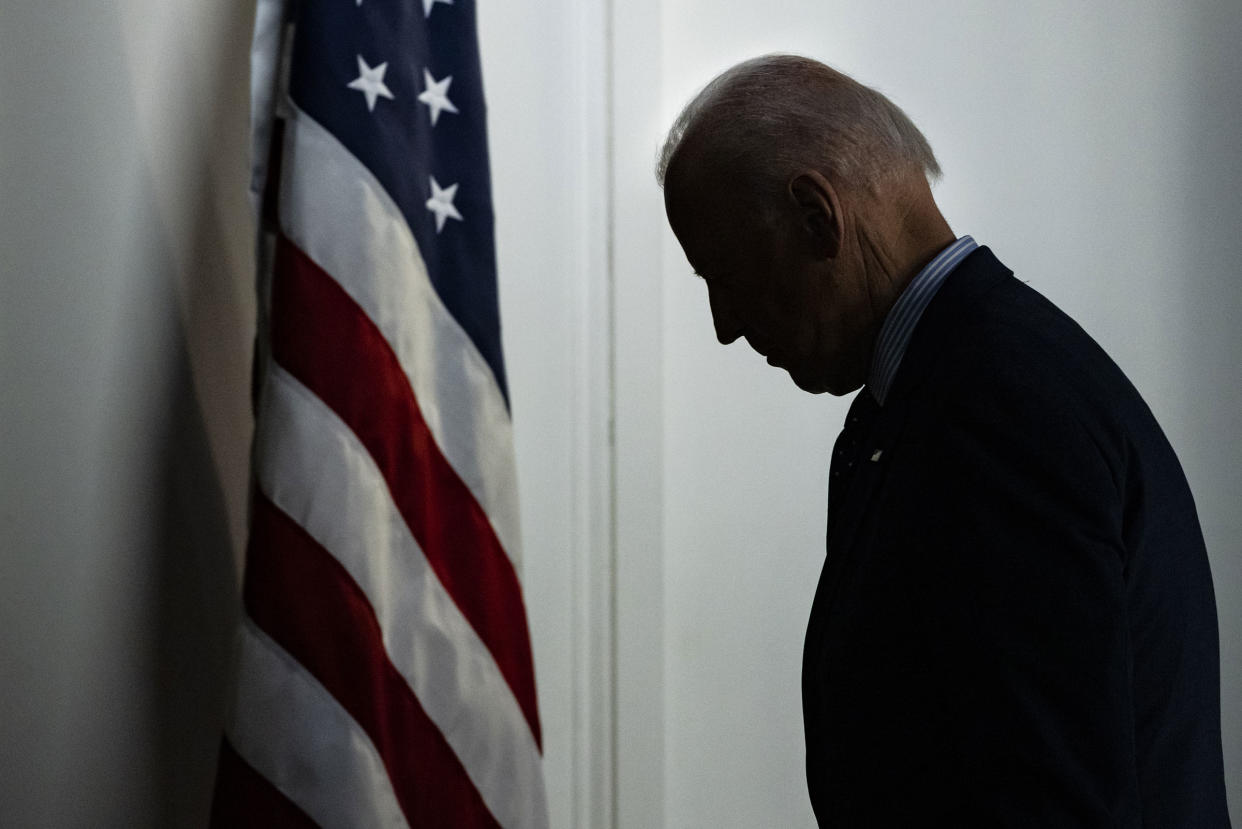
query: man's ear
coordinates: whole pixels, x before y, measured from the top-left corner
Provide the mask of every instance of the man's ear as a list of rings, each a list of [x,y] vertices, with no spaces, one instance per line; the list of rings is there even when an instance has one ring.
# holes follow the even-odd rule
[[[807,170],[792,176],[787,187],[787,194],[797,211],[799,233],[806,241],[812,254],[819,258],[834,259],[840,254],[844,232],[844,223],[837,192],[825,176],[815,170]]]

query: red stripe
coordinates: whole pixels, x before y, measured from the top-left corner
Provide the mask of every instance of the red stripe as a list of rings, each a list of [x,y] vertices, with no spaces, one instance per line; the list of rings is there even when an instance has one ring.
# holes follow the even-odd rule
[[[380,626],[368,599],[341,564],[294,521],[259,493],[255,496],[244,592],[245,607],[252,620],[296,659],[333,695],[370,737],[381,756],[396,795],[410,826],[446,827],[498,827],[458,759],[385,652]]]
[[[209,826],[216,829],[316,829],[316,824],[298,807],[240,757],[225,738],[221,744]]]
[[[272,293],[272,336],[274,359],[332,408],[364,444],[382,472],[396,504],[442,584],[488,648],[517,699],[537,743],[541,744],[529,634],[518,578],[485,513],[436,446],[408,380],[392,348],[368,316],[333,279],[283,236],[278,247]]]

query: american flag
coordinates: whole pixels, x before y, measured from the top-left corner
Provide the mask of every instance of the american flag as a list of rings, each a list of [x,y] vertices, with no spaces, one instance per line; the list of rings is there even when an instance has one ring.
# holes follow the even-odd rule
[[[213,825],[545,827],[547,815],[532,656],[518,575],[519,531],[510,417],[500,339],[489,165],[474,3],[470,0],[259,0],[251,64],[256,159],[252,188],[261,206],[254,480],[235,694],[225,726],[212,813]]]

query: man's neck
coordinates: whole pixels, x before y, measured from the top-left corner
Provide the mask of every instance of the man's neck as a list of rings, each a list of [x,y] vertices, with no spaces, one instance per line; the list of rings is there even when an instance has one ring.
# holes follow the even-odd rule
[[[879,228],[863,232],[860,245],[871,298],[870,302],[877,331],[893,305],[919,272],[956,238],[929,195],[925,204],[915,205]]]
[[[904,199],[895,199],[888,204],[889,216],[883,216],[869,227],[862,224],[856,226],[857,242],[865,271],[871,317],[867,339],[866,365],[873,359],[876,339],[892,307],[919,272],[956,238],[932,199],[929,186],[922,180],[922,189]]]
[[[898,264],[893,282],[897,290],[891,299],[895,301],[919,272],[944,249],[955,241],[956,237],[940,212],[925,182],[920,182],[922,186],[894,224],[895,233],[891,243],[894,249],[893,259]]]

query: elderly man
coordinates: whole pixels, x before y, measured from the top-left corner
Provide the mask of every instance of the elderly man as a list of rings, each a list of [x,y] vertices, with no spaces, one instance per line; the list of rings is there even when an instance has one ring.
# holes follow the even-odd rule
[[[717,336],[725,345],[741,337],[804,390],[843,395],[858,389],[831,460],[826,560],[806,633],[803,674],[806,769],[812,804],[821,826],[1228,827],[1220,736],[1218,632],[1211,576],[1192,497],[1177,459],[1151,413],[1122,372],[1082,329],[967,236],[955,237],[933,200],[928,181],[940,171],[928,143],[900,109],[876,92],[809,58],[770,56],[742,63],[715,79],[687,107],[670,132],[659,166],[670,225],[707,290]]]

